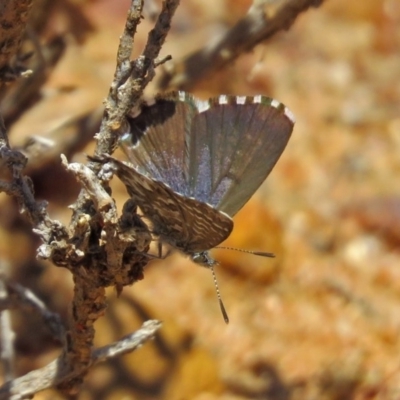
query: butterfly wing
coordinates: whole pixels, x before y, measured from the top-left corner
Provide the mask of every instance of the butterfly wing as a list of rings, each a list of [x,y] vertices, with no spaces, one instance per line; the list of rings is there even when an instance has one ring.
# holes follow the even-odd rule
[[[294,123],[294,118],[287,108],[275,100],[260,96],[248,97],[220,96],[209,101],[209,107],[205,110],[201,111],[193,117],[190,136],[187,140],[189,162],[188,181],[190,195],[201,201],[205,201],[231,216],[235,215],[249,199],[270,173],[283,151],[290,137]]]
[[[186,137],[190,137],[191,123],[198,110],[193,97],[183,92],[174,92],[156,99],[154,105],[144,105],[138,117],[129,120],[131,131],[122,137],[121,146],[131,162],[139,172],[151,178],[167,184],[172,190],[185,196],[191,197],[187,190],[188,170],[187,163],[189,159]]]
[[[147,177],[139,172],[132,166],[124,163],[110,156],[106,156],[102,159],[112,163],[118,177],[125,185],[129,194],[152,224],[154,233],[159,236],[161,241],[169,244],[185,253],[190,254],[208,250],[218,245],[229,236],[233,227],[233,222],[229,216],[204,203],[191,198],[187,198],[177,193],[163,183]]]

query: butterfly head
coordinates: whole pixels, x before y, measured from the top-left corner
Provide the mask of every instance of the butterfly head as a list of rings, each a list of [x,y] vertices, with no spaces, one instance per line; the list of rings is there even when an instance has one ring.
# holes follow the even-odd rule
[[[199,265],[204,267],[211,268],[218,264],[218,262],[212,258],[208,252],[204,251],[205,252],[200,252],[191,254],[190,257],[193,262]]]

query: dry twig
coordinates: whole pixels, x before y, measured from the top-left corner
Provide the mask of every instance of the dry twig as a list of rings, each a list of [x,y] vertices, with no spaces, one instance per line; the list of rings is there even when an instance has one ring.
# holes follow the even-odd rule
[[[102,351],[100,355],[92,354],[94,333],[93,323],[103,314],[106,307],[105,288],[113,285],[120,291],[123,286],[131,284],[142,277],[142,269],[149,259],[142,253],[148,249],[150,238],[142,223],[138,222],[138,231],[132,225],[129,238],[126,234],[126,220],[136,221],[125,215],[118,219],[114,202],[106,190],[110,176],[103,176],[99,180],[96,175],[100,168],[99,164],[91,162],[87,167],[79,164],[69,164],[63,159],[64,166],[75,175],[84,188],[73,206],[73,218],[68,228],[50,218],[47,212],[45,203],[36,203],[30,179],[22,174],[27,159],[20,153],[10,149],[4,123],[0,119],[0,157],[10,170],[12,177],[10,182],[0,181],[0,190],[15,197],[43,242],[38,251],[38,257],[51,260],[56,265],[68,268],[72,272],[75,285],[71,311],[62,355],[49,365],[5,384],[0,390],[0,398],[22,398],[57,384],[64,393],[76,393],[88,368],[96,361],[102,360],[133,348],[129,341],[122,341],[114,345],[119,351]],[[150,33],[148,42],[142,55],[134,61],[130,60],[133,43],[133,36],[141,19],[143,0],[133,0],[118,51],[116,72],[106,103],[100,131],[97,135],[96,154],[111,153],[116,146],[120,129],[129,110],[137,104],[147,83],[153,78],[155,66],[160,63],[157,58],[169,29],[172,17],[178,5],[178,0],[166,0],[154,28]],[[154,322],[146,338],[153,335],[159,324]],[[126,207],[126,212],[132,212],[132,208]]]
[[[251,50],[258,44],[283,29],[288,29],[299,14],[311,7],[318,7],[324,0],[254,0],[247,14],[222,36],[202,49],[177,62],[165,70],[158,83],[160,90],[172,89],[189,90],[197,82],[208,74],[230,64],[240,55]]]
[[[35,312],[40,315],[54,337],[56,339],[61,343],[62,343],[65,338],[65,332],[59,315],[48,310],[44,303],[30,290],[18,284],[11,282],[0,272],[0,282],[2,293],[0,297],[0,311],[17,309],[29,312]]]
[[[2,310],[1,303],[6,302],[8,297],[8,295],[5,282],[2,278],[2,269],[0,265],[0,359],[3,369],[4,378],[6,381],[10,380],[14,378],[14,342],[15,334],[11,326],[11,316],[9,310]]]
[[[63,370],[60,370],[59,359],[58,359],[40,369],[32,371],[25,375],[7,383],[0,388],[0,400],[19,400],[30,397],[40,391],[52,387],[65,381],[68,376],[64,375]],[[132,351],[140,347],[147,341],[153,338],[157,330],[161,327],[161,322],[154,320],[149,320],[144,323],[140,329],[116,342],[104,347],[95,350],[91,355],[88,363],[79,370],[75,370],[71,377],[75,376],[75,374],[79,374],[84,375],[90,367],[98,363],[106,360]]]

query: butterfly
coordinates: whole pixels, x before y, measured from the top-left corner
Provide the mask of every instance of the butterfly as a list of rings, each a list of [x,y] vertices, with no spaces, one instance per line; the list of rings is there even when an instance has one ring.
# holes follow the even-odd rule
[[[156,98],[153,104],[143,105],[140,114],[130,121],[130,131],[123,136],[120,143],[131,164],[122,162],[110,156],[106,156],[106,160],[112,163],[116,174],[125,185],[129,194],[152,224],[152,230],[159,240],[188,255],[195,261],[205,264],[213,261],[206,252],[227,239],[233,228],[232,217],[241,209],[270,173],[286,146],[294,125],[294,116],[282,103],[264,96],[233,96],[223,95],[204,101],[184,92],[173,92]]]

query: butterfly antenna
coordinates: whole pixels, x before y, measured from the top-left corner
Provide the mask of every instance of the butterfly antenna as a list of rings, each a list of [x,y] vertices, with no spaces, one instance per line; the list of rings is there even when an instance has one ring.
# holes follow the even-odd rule
[[[229,322],[229,318],[222,300],[218,284],[214,268],[214,265],[210,265],[209,267],[211,270],[215,287],[216,289],[217,296],[222,314],[225,322],[227,325]]]
[[[275,254],[274,253],[266,252],[255,251],[247,250],[236,248],[220,246],[216,247],[214,247],[220,249],[231,250],[246,253],[258,256],[265,257],[274,258],[275,256]]]

